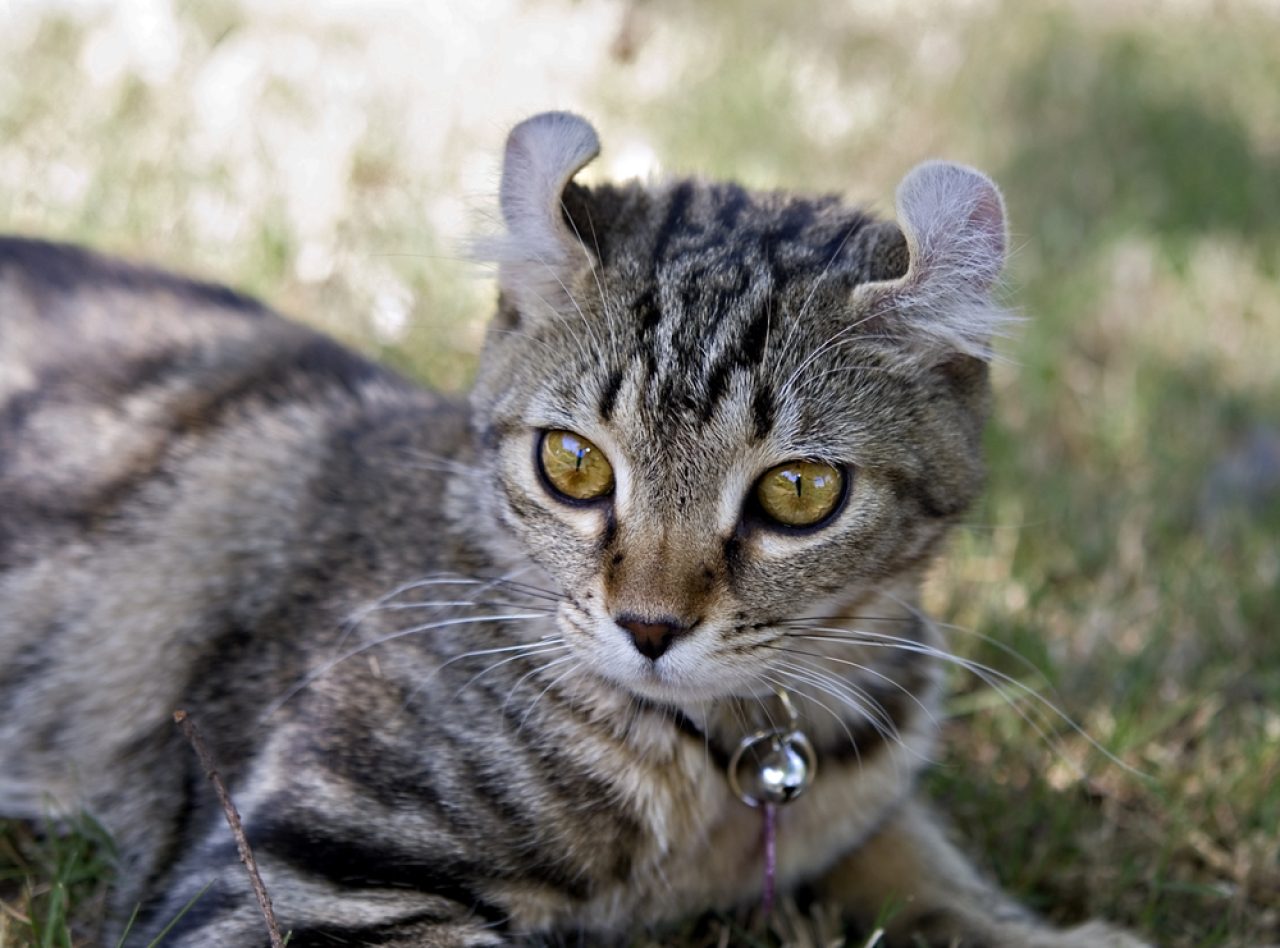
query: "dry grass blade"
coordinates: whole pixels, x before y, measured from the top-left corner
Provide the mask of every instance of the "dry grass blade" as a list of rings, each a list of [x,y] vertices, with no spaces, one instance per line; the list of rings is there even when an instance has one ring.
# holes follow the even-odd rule
[[[216,768],[212,755],[187,712],[183,710],[175,710],[173,718],[196,753],[209,779],[213,784],[228,823],[236,842],[240,858],[245,867],[266,923],[272,948],[284,948],[284,944],[270,899],[243,828],[240,817],[227,788]]]

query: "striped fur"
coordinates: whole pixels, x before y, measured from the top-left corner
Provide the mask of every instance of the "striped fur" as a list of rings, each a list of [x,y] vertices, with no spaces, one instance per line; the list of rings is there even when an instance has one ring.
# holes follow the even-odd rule
[[[489,247],[500,262],[500,300],[469,405],[428,393],[235,293],[48,243],[0,239],[0,812],[29,817],[87,805],[118,838],[122,860],[114,918],[143,906],[129,943],[145,944],[203,890],[165,942],[177,946],[266,944],[265,929],[204,776],[169,720],[172,709],[186,707],[210,741],[229,781],[291,945],[492,946],[575,932],[592,944],[761,896],[760,816],[731,796],[724,766],[737,741],[778,713],[774,686],[791,690],[821,761],[815,786],[780,815],[779,883],[816,885],[868,920],[889,900],[908,900],[895,924],[948,945],[1136,945],[1099,924],[1065,934],[1045,929],[979,879],[912,798],[915,779],[933,744],[940,641],[917,607],[920,571],[981,486],[980,434],[988,403],[983,338],[996,325],[982,306],[1003,252],[1003,212],[991,183],[968,170],[901,197],[905,231],[838,202],[694,181],[584,188],[569,180],[598,147],[583,120],[561,113],[533,119],[513,131],[501,196],[509,233]],[[851,483],[842,511],[819,530],[773,529],[750,502],[753,481],[772,465],[800,457],[844,465]],[[576,506],[552,497],[534,469],[538,432],[565,427],[590,438],[613,462],[617,490],[608,501]],[[616,620],[625,615],[677,623],[682,636],[655,661],[640,654]],[[938,332],[918,327],[951,298],[969,315]],[[920,265],[924,242],[947,267]]]

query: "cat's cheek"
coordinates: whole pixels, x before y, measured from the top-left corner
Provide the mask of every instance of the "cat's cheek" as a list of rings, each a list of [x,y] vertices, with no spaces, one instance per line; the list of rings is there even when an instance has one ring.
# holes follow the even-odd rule
[[[509,438],[500,450],[498,461],[502,493],[503,519],[515,532],[526,553],[552,574],[562,589],[573,591],[585,589],[594,581],[598,566],[594,552],[608,529],[609,508],[607,503],[575,504],[551,497],[529,461],[527,445],[524,438]]]
[[[563,505],[563,509],[554,509],[554,516],[561,523],[559,534],[552,539],[558,545],[570,544],[577,550],[593,549],[608,530],[608,511],[602,506],[578,507]]]

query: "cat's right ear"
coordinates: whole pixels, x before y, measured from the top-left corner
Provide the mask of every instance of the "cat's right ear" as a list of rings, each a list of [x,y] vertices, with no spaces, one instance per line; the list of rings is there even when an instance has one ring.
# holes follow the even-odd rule
[[[542,306],[561,307],[570,303],[570,287],[577,273],[592,264],[585,246],[568,224],[562,202],[564,192],[572,177],[599,153],[599,140],[593,127],[581,117],[567,112],[548,112],[531,117],[513,128],[507,139],[500,189],[500,204],[507,235],[485,247],[499,264],[499,285],[525,312],[535,312]]]

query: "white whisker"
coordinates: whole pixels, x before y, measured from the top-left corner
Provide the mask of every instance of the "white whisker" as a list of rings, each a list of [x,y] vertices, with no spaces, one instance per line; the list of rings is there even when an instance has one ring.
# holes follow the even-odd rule
[[[581,663],[579,661],[558,675],[543,688],[526,709],[517,728],[517,734],[522,731],[530,715],[544,696],[563,679],[579,668]],[[572,654],[555,660],[543,667],[543,671],[564,662],[573,661],[576,656]]]
[[[914,619],[931,623],[938,628],[955,631],[972,636],[997,649],[1016,661],[1033,674],[1047,682],[1047,677],[1041,669],[1025,656],[1009,645],[979,631],[954,624],[938,622],[930,617],[910,602],[886,590],[884,595],[912,613]]]
[[[508,609],[519,609],[527,611],[538,611],[545,615],[553,615],[555,610],[526,604],[499,600],[428,600],[403,603],[390,603],[376,607],[369,612],[391,612],[433,608],[438,609],[456,607],[474,607]]]
[[[1019,702],[1007,692],[1005,686],[1034,701],[1034,706],[1058,719],[1111,762],[1132,774],[1142,776],[1141,772],[1121,760],[1090,735],[1056,704],[1025,683],[995,668],[919,641],[861,629],[855,630],[822,626],[807,627],[805,632],[788,631],[787,636],[814,641],[833,642],[872,648],[890,648],[935,658],[966,670],[992,688],[1058,755],[1080,773],[1080,768],[1066,753],[1061,741],[1049,733],[1043,725],[1019,706]]]
[[[826,703],[802,690],[796,688],[790,682],[767,675],[762,675],[762,680],[795,694],[799,697],[816,704],[832,716],[844,731],[850,744],[854,749],[855,756],[861,767],[861,754],[857,746],[857,742],[844,717],[832,709]]]
[[[831,697],[840,700],[871,726],[882,739],[896,743],[902,743],[896,725],[881,704],[865,691],[852,683],[819,670],[791,662],[777,662],[775,667],[792,675],[798,680],[806,682]]]
[[[272,715],[291,699],[317,681],[338,665],[368,650],[408,636],[455,626],[485,622],[496,622],[546,618],[544,613],[525,613],[460,617],[415,626],[391,633],[348,650],[307,675],[280,698],[268,705],[263,714],[264,719]]]
[[[550,639],[543,642],[529,643],[520,653],[491,664],[481,671],[475,674],[458,688],[454,694],[455,698],[481,678],[498,668],[510,663],[532,656],[537,657],[560,651],[571,649],[571,645],[565,643],[563,639]],[[484,650],[477,652],[471,652],[450,661],[486,654],[495,654],[499,652],[513,649],[502,649]]]
[[[823,653],[791,648],[783,645],[769,644],[761,647],[787,652],[788,654],[809,656],[853,668],[884,681],[901,692],[913,702],[926,716],[935,725],[939,724],[929,707],[920,700],[918,696],[909,689],[889,676],[868,665]]]
[[[526,680],[535,675],[539,674],[556,665],[572,659],[574,655],[568,655],[556,659],[543,665],[536,666],[519,677],[513,684],[501,707],[501,710],[504,716],[512,699]]]

